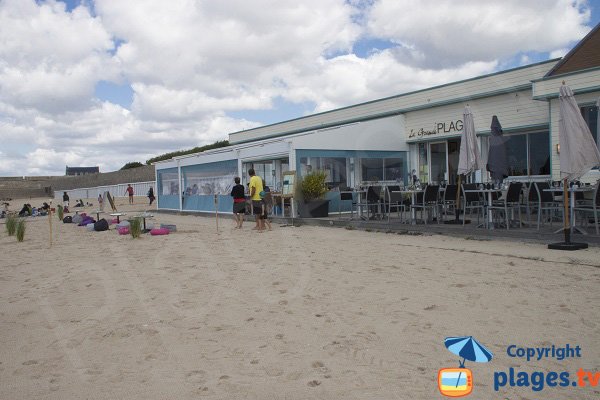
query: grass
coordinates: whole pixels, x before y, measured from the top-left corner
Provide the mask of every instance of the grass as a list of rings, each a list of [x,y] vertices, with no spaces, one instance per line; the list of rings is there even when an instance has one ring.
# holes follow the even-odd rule
[[[16,237],[18,242],[22,242],[24,240],[25,232],[26,228],[24,219],[18,219],[17,225],[16,228]]]
[[[142,219],[138,217],[135,217],[129,221],[130,223],[129,229],[131,235],[133,239],[138,238],[141,236],[142,226]]]
[[[8,214],[6,218],[6,225],[5,223],[7,234],[10,236],[16,235],[15,234],[19,220],[18,217],[14,214]]]

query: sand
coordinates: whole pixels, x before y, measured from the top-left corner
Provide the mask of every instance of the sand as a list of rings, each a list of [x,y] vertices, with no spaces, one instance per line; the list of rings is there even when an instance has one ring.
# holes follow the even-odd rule
[[[520,371],[568,371],[573,375],[580,367],[600,371],[600,294],[600,248],[571,252],[548,251],[544,245],[502,241],[469,240],[435,235],[413,236],[320,227],[281,227],[275,223],[272,232],[256,233],[248,221],[242,230],[233,229],[233,220],[222,218],[220,234],[216,233],[214,218],[157,214],[153,222],[176,224],[178,231],[171,235],[133,239],[113,231],[95,232],[53,220],[53,246],[49,247],[47,218],[28,218],[25,242],[7,236],[0,219],[0,399],[421,399],[442,398],[437,388],[438,369],[458,366],[458,358],[444,347],[444,337],[472,335],[495,354],[491,363],[467,363],[474,373],[474,398],[523,399],[599,398],[600,385],[595,388],[547,388],[537,393],[526,387],[506,387],[494,392],[493,373],[514,368]],[[581,359],[529,361],[506,356],[509,344],[530,347],[568,344],[581,346]],[[117,199],[119,209],[131,214],[148,208],[141,196],[133,206],[124,205],[124,198]]]

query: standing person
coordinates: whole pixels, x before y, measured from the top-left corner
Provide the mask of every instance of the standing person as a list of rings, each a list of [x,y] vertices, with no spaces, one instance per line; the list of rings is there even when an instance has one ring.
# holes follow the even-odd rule
[[[149,205],[151,205],[155,199],[153,188],[154,187],[150,187],[148,191],[147,196],[149,199]]]
[[[240,184],[240,177],[235,177],[234,180],[235,184],[231,191],[231,195],[233,198],[233,213],[235,218],[236,224],[236,229],[241,229],[244,221],[244,216],[246,207],[246,203],[244,186]]]
[[[103,199],[102,194],[99,194],[98,197],[99,210],[102,211],[103,211],[104,207],[103,203]]]
[[[263,190],[260,194],[261,198],[261,214],[260,218],[262,221],[262,228],[264,229],[266,225],[271,232],[272,227],[270,222],[268,218],[270,212],[272,208],[272,199],[270,191]],[[265,186],[266,190],[268,188]]]
[[[129,183],[128,186],[126,190],[126,194],[128,194],[129,198],[129,204],[133,204],[134,189],[133,188]]]
[[[69,205],[69,197],[66,191],[63,194],[63,205],[64,207],[68,207]]]
[[[248,172],[250,178],[249,187],[253,210],[253,214],[255,215],[256,225],[253,229],[261,231],[263,227],[262,219],[260,217],[262,213],[262,207],[260,193],[263,191],[262,178],[261,178],[255,174],[255,171],[252,167]]]

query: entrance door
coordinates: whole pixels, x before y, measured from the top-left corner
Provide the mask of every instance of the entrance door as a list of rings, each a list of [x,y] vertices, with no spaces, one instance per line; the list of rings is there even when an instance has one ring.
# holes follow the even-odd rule
[[[430,183],[437,184],[445,180],[447,170],[446,145],[446,141],[440,142],[430,143],[430,171],[431,169]]]
[[[448,178],[449,184],[457,184],[457,173],[459,161],[460,145],[461,141],[459,137],[458,139],[452,139],[448,140]]]

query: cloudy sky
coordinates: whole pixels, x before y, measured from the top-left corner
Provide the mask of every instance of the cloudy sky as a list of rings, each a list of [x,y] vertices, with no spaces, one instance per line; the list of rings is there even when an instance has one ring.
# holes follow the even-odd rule
[[[0,176],[41,175],[62,175],[66,166],[99,166],[103,173],[121,168],[126,162],[139,161],[170,151],[190,148],[227,138],[228,133],[275,122],[563,56],[600,20],[600,0],[296,0],[0,0]]]

